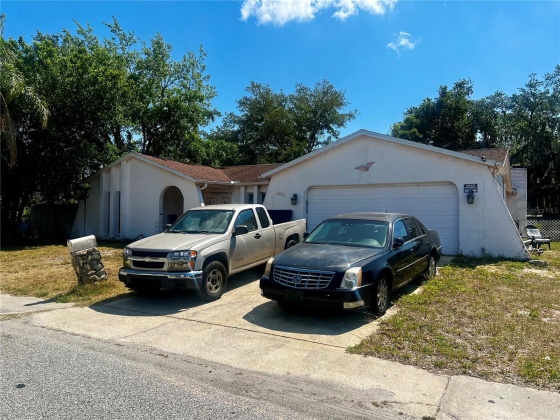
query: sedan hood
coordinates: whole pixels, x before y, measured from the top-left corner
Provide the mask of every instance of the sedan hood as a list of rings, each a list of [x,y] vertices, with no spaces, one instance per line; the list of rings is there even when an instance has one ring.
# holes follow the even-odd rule
[[[226,236],[222,234],[197,234],[175,233],[164,233],[166,232],[145,238],[130,244],[126,247],[136,250],[167,251],[174,251],[205,247],[226,238]]]
[[[382,253],[384,249],[379,249],[321,244],[305,243],[301,243],[286,250],[275,257],[274,264],[290,267],[317,270],[344,271],[350,266],[360,261],[374,257]]]

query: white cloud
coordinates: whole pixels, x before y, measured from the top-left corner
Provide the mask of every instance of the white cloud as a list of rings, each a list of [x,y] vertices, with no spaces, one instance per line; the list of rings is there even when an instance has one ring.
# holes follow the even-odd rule
[[[414,40],[416,41],[411,40],[411,34],[402,31],[397,35],[395,35],[395,39],[386,46],[391,49],[392,49],[400,55],[401,50],[411,50],[415,48],[419,44],[421,40],[420,39]]]
[[[343,20],[353,15],[356,15],[360,9],[369,13],[381,15],[392,9],[397,0],[244,0],[241,10],[241,14],[242,20],[247,20],[254,16],[259,24],[265,24],[270,23],[278,25],[283,25],[288,22],[293,20],[298,21],[308,21],[314,19],[317,13],[322,10],[329,9],[334,9],[333,17]]]

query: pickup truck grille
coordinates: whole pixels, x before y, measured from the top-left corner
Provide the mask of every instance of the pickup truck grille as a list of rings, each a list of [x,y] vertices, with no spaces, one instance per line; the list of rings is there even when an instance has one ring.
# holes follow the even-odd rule
[[[299,289],[319,289],[327,287],[332,279],[335,273],[333,272],[309,270],[302,270],[281,266],[275,266],[273,270],[273,279],[277,282],[284,285]]]
[[[134,260],[132,261],[134,268],[153,269],[163,269],[164,265],[164,262]]]
[[[132,250],[132,256],[135,257],[143,257],[162,258],[166,258],[168,254],[168,251],[161,252],[155,251],[144,251]]]

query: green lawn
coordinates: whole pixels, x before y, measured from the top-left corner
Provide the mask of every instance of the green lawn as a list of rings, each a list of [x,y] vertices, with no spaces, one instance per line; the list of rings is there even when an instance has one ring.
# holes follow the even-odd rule
[[[93,304],[108,299],[127,295],[131,293],[117,278],[118,269],[122,264],[122,255],[123,243],[108,243],[99,243],[98,248],[101,254],[103,263],[108,275],[108,280],[93,285],[79,286],[77,278],[72,266],[69,252],[65,245],[44,245],[16,246],[4,248],[0,252],[0,292],[14,295],[33,296],[48,299],[53,299],[58,302],[72,302],[84,306]]]
[[[377,332],[349,350],[349,352],[388,359],[451,375],[463,374],[498,382],[510,383],[550,390],[560,391],[560,243],[552,243],[552,250],[533,257],[549,262],[548,267],[538,268],[528,263],[490,259],[456,258],[449,266],[438,268],[438,275],[424,284],[420,293],[404,295],[392,303],[399,308],[396,314],[383,320]]]

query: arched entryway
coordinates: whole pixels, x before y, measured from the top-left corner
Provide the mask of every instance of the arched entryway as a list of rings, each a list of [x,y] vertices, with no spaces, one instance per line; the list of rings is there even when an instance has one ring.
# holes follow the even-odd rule
[[[162,226],[165,230],[165,226],[174,222],[183,212],[184,200],[183,195],[179,189],[174,186],[170,186],[164,190],[162,195],[161,212],[161,220]]]

